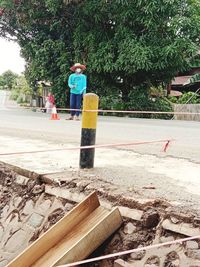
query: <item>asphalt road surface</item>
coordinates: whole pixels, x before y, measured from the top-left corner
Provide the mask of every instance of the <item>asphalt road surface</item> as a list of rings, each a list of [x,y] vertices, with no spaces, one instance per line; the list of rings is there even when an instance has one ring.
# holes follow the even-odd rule
[[[95,166],[94,172],[101,178],[121,186],[133,187],[149,197],[162,197],[180,205],[184,204],[187,208],[193,207],[195,209],[199,208],[200,197],[200,122],[188,121],[163,120],[138,119],[123,117],[105,117],[99,116],[98,121],[97,135],[96,144],[122,143],[142,141],[147,141],[167,139],[173,140],[166,154],[162,152],[164,143],[153,144],[149,145],[142,145],[110,149],[104,149],[96,151]],[[49,114],[18,108],[8,98],[6,91],[0,91],[0,153],[22,151],[26,151],[67,147],[72,146],[78,146],[80,143],[81,121],[74,121],[64,120],[70,115],[66,114],[59,114],[62,120],[56,121],[51,121]],[[56,153],[27,155],[22,156],[0,157],[0,160],[4,161],[43,173],[47,172],[62,171],[70,167],[78,167],[78,156],[71,152]],[[142,190],[143,186],[153,185],[156,190]]]

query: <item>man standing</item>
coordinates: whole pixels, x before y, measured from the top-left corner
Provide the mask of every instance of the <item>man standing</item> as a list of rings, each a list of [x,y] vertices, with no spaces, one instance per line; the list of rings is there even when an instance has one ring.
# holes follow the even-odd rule
[[[86,66],[79,63],[76,63],[69,69],[74,72],[74,73],[70,75],[68,81],[68,85],[70,88],[70,103],[71,115],[69,118],[69,120],[79,120],[79,117],[82,99],[83,95],[86,93],[87,83],[87,76],[82,73],[86,68]],[[77,111],[76,111],[72,109],[77,109]]]

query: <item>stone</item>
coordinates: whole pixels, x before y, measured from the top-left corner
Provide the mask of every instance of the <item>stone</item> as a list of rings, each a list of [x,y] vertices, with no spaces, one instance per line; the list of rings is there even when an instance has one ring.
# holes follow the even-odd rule
[[[176,224],[180,222],[177,218],[173,217],[170,218],[172,223]]]
[[[100,200],[100,202],[101,206],[102,206],[107,209],[110,210],[112,210],[113,207],[111,203],[107,201],[103,200]]]
[[[144,251],[140,251],[138,252],[134,252],[130,254],[131,261],[132,260],[140,260],[145,256],[146,252]]]
[[[0,224],[0,239],[1,241],[4,233],[4,232],[3,228]]]
[[[152,228],[157,226],[158,225],[160,216],[159,216],[158,212],[151,209],[146,212],[144,214],[142,220],[143,218],[143,226],[147,228]]]
[[[49,200],[46,200],[38,206],[36,210],[37,212],[38,213],[43,214],[43,215],[47,213],[47,212],[51,206],[52,204],[51,200],[47,199]]]
[[[87,180],[82,180],[84,181],[77,182],[76,186],[79,188],[80,192],[81,192],[89,185],[91,181]]]
[[[75,202],[79,203],[79,202],[83,201],[86,197],[87,196],[83,193],[81,193],[71,192],[70,189],[61,188],[55,187],[49,185],[45,185],[45,193],[46,193],[50,195],[57,196],[55,197],[60,198],[58,197],[69,200]]]
[[[190,259],[191,258],[195,259],[200,260],[200,249],[196,250],[191,249],[193,250],[189,250],[187,251],[187,255]]]
[[[158,267],[158,265],[154,264],[145,264],[144,267]]]
[[[127,234],[131,234],[136,230],[136,226],[135,226],[131,223],[130,222],[126,224],[123,230],[124,233]]]
[[[193,225],[196,227],[199,227],[200,225],[200,218],[199,217],[195,217],[193,221]]]
[[[195,241],[187,241],[186,244],[186,248],[189,249],[198,249],[199,247],[198,243]]]
[[[0,219],[1,218],[7,217],[9,211],[9,207],[7,204],[3,209],[0,215]]]
[[[177,259],[173,261],[172,260],[171,265],[175,267],[179,267],[180,266],[180,262],[179,259]]]
[[[33,200],[28,200],[23,210],[23,214],[26,215],[28,215],[32,213],[34,209],[34,204]]]
[[[45,188],[45,186],[43,185],[35,185],[32,191],[33,194],[42,194],[40,193],[44,192]]]
[[[114,265],[114,267],[131,267],[131,265],[123,260],[121,259],[117,259],[119,260],[115,260]]]
[[[20,197],[15,197],[13,201],[13,205],[17,208],[18,207],[22,200],[22,198]]]
[[[12,183],[12,179],[10,177],[6,177],[4,183],[5,186],[10,186]]]
[[[42,223],[43,219],[44,221],[44,216],[41,215],[36,213],[33,213],[30,217],[27,223],[29,225],[35,228],[38,227],[40,227]]]
[[[127,207],[119,206],[118,207],[120,212],[123,217],[126,217],[132,219],[136,221],[140,221],[141,220],[143,215],[143,211],[135,209],[131,209]]]
[[[74,205],[70,203],[66,203],[65,207],[64,208],[66,212],[67,210],[67,212],[71,210],[72,208],[73,210]]]
[[[27,237],[25,231],[21,230],[20,230],[16,232],[9,238],[9,239],[6,244],[4,248],[5,248],[6,251],[10,253],[14,253],[21,248],[25,246],[25,242]]]
[[[163,221],[162,226],[165,230],[170,230],[170,231],[178,233],[183,235],[190,236],[199,236],[200,234],[200,229],[198,228],[193,227],[191,224],[186,223],[174,224],[168,219],[167,219]]]
[[[17,175],[15,180],[15,184],[16,183],[20,185],[27,185],[27,184],[29,180],[27,177],[21,175]]]

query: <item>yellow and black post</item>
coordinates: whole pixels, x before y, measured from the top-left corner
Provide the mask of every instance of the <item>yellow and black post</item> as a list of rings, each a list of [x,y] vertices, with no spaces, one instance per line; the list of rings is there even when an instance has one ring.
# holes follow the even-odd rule
[[[97,118],[98,114],[97,109],[98,111],[99,98],[96,94],[90,93],[84,95],[83,103],[82,124],[81,142],[81,146],[86,146],[95,145],[96,138],[96,134]],[[80,154],[80,167],[81,169],[86,168],[93,168],[94,166],[94,160],[95,150],[94,148],[90,148],[88,149],[81,149]]]

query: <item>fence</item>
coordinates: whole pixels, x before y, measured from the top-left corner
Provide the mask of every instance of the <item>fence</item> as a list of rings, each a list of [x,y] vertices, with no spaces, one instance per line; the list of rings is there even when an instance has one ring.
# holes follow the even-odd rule
[[[179,120],[198,121],[200,121],[200,108],[200,104],[175,104],[174,107],[174,112],[189,113],[195,113],[190,115],[188,114],[176,114],[174,115],[174,119]],[[197,114],[198,112],[199,114]]]

